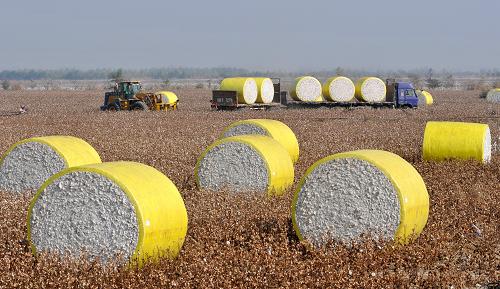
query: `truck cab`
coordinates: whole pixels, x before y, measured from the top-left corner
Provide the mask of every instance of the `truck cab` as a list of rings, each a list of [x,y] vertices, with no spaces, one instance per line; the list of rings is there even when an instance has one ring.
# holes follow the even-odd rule
[[[416,108],[418,105],[418,97],[415,89],[411,83],[407,82],[398,82],[393,79],[387,79],[386,83],[387,89],[387,94],[386,99],[390,102],[394,102],[395,107],[408,108]]]

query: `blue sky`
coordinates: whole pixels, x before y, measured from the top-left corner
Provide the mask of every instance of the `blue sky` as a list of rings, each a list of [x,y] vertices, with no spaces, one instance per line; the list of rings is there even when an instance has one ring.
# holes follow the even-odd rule
[[[394,0],[362,1],[271,1],[235,1],[223,0],[201,1],[128,1],[17,0],[2,2],[0,13],[1,40],[0,45],[0,70],[32,68],[36,69],[73,68],[87,69],[98,68],[199,67],[226,66],[265,70],[314,70],[331,69],[339,66],[355,69],[409,69],[431,67],[438,69],[463,70],[500,69],[500,0],[459,1],[443,0],[398,1]]]

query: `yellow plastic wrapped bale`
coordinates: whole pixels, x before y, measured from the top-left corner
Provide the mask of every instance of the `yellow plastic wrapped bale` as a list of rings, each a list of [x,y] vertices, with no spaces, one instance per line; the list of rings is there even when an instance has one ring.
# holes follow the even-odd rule
[[[250,119],[235,122],[233,123],[225,129],[221,137],[227,137],[239,135],[265,135],[270,137],[277,141],[288,151],[293,163],[297,163],[299,156],[299,146],[297,138],[291,129],[285,124],[279,121],[270,119]]]
[[[252,104],[256,102],[258,94],[258,89],[256,81],[252,78],[242,77],[238,77],[234,78],[227,78],[223,79],[220,86],[220,90],[231,91],[237,91],[238,102],[242,104]]]
[[[27,139],[18,142],[13,145],[5,152],[0,160],[0,190],[15,193],[20,193],[28,191],[35,191],[52,175],[66,168],[102,162],[100,157],[93,147],[82,139],[70,136],[46,136]]]
[[[322,87],[320,82],[316,78],[309,76],[305,76],[301,77],[295,78],[295,82],[290,93],[290,95],[294,100],[299,101],[311,102],[318,101],[322,101],[323,97],[322,96]]]
[[[386,97],[386,86],[383,80],[375,77],[365,77],[360,79],[356,82],[355,89],[355,96],[358,101],[371,102],[381,102],[385,101]]]
[[[316,246],[320,246],[331,240],[348,243],[357,241],[364,235],[369,235],[380,240],[394,240],[405,245],[421,233],[427,222],[429,210],[429,197],[424,181],[413,166],[400,157],[390,152],[375,150],[359,150],[332,155],[318,161],[310,167],[300,181],[295,193],[292,206],[292,219],[295,230],[299,238],[307,240]]]
[[[422,91],[422,94],[425,99],[426,106],[427,105],[432,105],[433,103],[433,97],[430,93],[426,91]]]
[[[500,103],[500,88],[496,88],[488,91],[486,98],[488,101],[496,103]]]
[[[463,160],[474,159],[485,163],[491,161],[491,136],[489,126],[485,124],[457,122],[436,122],[432,121],[427,123],[424,134],[423,149],[423,156],[424,160],[429,160],[440,161],[448,159],[461,159]]]
[[[354,97],[355,91],[355,87],[353,82],[349,78],[341,76],[336,76],[330,78],[324,83],[322,88],[323,94],[326,100],[330,101],[343,102],[347,102],[351,101]]]
[[[293,164],[289,155],[285,148],[275,140],[270,137],[258,135],[242,135],[220,139],[206,149],[197,162],[195,170],[195,177],[197,184],[200,189],[206,189],[214,191],[227,190],[235,192],[267,192],[268,195],[282,195],[292,184],[294,180],[294,169]]]
[[[146,260],[156,260],[161,257],[173,258],[177,256],[183,244],[187,230],[188,218],[182,197],[176,187],[165,175],[153,168],[139,163],[129,162],[112,162],[83,166],[67,169],[51,177],[38,191],[30,205],[27,219],[28,237],[33,253],[42,252],[51,252],[59,254],[69,254],[78,257],[83,253],[92,260],[98,259],[103,262],[107,262],[121,256],[124,261],[132,261],[141,264]]]
[[[258,93],[256,101],[256,103],[263,103],[267,104],[272,102],[274,97],[274,85],[271,79],[270,78],[258,77],[253,78],[256,82],[258,89]]]
[[[161,91],[157,93],[161,94],[162,102],[165,103],[172,105],[175,104],[179,101],[178,96],[174,93],[170,91]]]

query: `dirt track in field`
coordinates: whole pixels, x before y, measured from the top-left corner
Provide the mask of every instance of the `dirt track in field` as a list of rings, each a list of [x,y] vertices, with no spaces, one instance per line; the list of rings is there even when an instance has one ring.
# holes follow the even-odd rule
[[[435,105],[414,110],[366,109],[271,110],[264,111],[212,112],[209,108],[210,91],[205,90],[182,90],[177,92],[181,100],[178,111],[166,113],[131,112],[105,113],[98,110],[102,100],[103,91],[78,92],[60,91],[0,91],[0,152],[19,140],[40,135],[71,135],[83,138],[93,145],[105,161],[129,160],[142,162],[157,168],[173,180],[183,195],[189,214],[189,230],[181,255],[174,261],[165,260],[142,269],[111,268],[103,269],[96,265],[73,261],[60,262],[50,256],[33,257],[25,249],[26,228],[25,221],[29,195],[19,198],[0,193],[0,288],[81,287],[89,288],[206,287],[357,287],[385,288],[390,287],[472,287],[500,280],[500,106],[478,98],[479,92],[444,91],[434,92]],[[368,242],[352,248],[332,245],[319,250],[311,250],[308,246],[297,241],[290,224],[291,191],[286,197],[270,199],[263,197],[201,192],[196,189],[193,174],[195,162],[202,150],[217,138],[224,127],[234,121],[249,118],[272,118],[285,122],[296,133],[301,149],[300,159],[296,166],[296,182],[312,162],[331,154],[354,149],[384,149],[400,155],[414,165],[424,178],[430,195],[431,209],[429,221],[420,238],[406,247],[380,246]],[[421,161],[421,147],[425,123],[430,120],[447,120],[489,123],[496,150],[491,164],[485,166],[472,162],[451,161],[437,164]],[[17,110],[21,104],[28,104],[29,114],[9,117],[8,112]]]

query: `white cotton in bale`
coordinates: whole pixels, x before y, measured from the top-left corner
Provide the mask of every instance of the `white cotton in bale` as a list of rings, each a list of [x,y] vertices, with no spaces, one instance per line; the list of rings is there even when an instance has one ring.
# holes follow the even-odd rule
[[[223,79],[220,86],[220,90],[231,91],[236,91],[239,103],[244,104],[252,104],[256,102],[258,94],[258,88],[255,79],[246,77],[235,77],[233,78],[227,78]]]
[[[328,79],[323,86],[323,94],[326,100],[340,102],[347,102],[351,101],[354,97],[355,93],[355,86],[353,82],[349,78],[341,76],[337,76]]]
[[[364,236],[370,236],[377,240],[396,240],[401,243],[406,243],[418,236],[426,225],[429,209],[429,197],[424,183],[420,175],[410,164],[400,157],[389,152],[373,150],[362,150],[336,154],[320,160],[311,166],[301,180],[295,194],[292,207],[292,219],[295,230],[300,239],[309,241],[316,246],[320,246],[330,241],[335,241],[345,243],[357,242]]]
[[[256,135],[239,135],[220,139],[206,149],[197,162],[195,170],[195,176],[197,184],[199,188],[213,191],[221,191],[226,190],[238,193],[259,192],[266,192],[270,195],[281,195],[293,183],[294,175],[294,170],[292,160],[287,150],[277,141],[268,136]]]
[[[258,93],[256,103],[263,103],[265,104],[272,103],[274,96],[275,91],[274,90],[274,85],[271,79],[269,78],[261,77],[257,77],[253,79],[255,79],[258,89]]]
[[[35,191],[51,176],[66,168],[82,165],[102,162],[99,155],[87,142],[78,138],[69,136],[47,136],[27,139],[18,142],[10,147],[0,160],[0,190],[13,193],[21,193],[31,191]]]
[[[366,77],[358,80],[355,87],[355,96],[358,101],[369,102],[381,102],[385,101],[386,97],[386,85],[383,80],[375,77]]]
[[[297,77],[290,93],[290,95],[294,100],[298,101],[311,102],[322,101],[322,86],[320,82],[316,78],[309,76]]]
[[[180,252],[187,230],[187,213],[182,197],[172,181],[156,169],[139,163],[129,162],[112,162],[82,166],[66,169],[48,179],[38,190],[29,207],[27,220],[28,237],[33,253],[47,252],[57,255],[66,255],[77,258],[83,256],[91,260],[98,259],[104,263],[120,258],[123,262],[132,261],[141,264],[146,260],[156,261],[162,257],[173,258]]]

